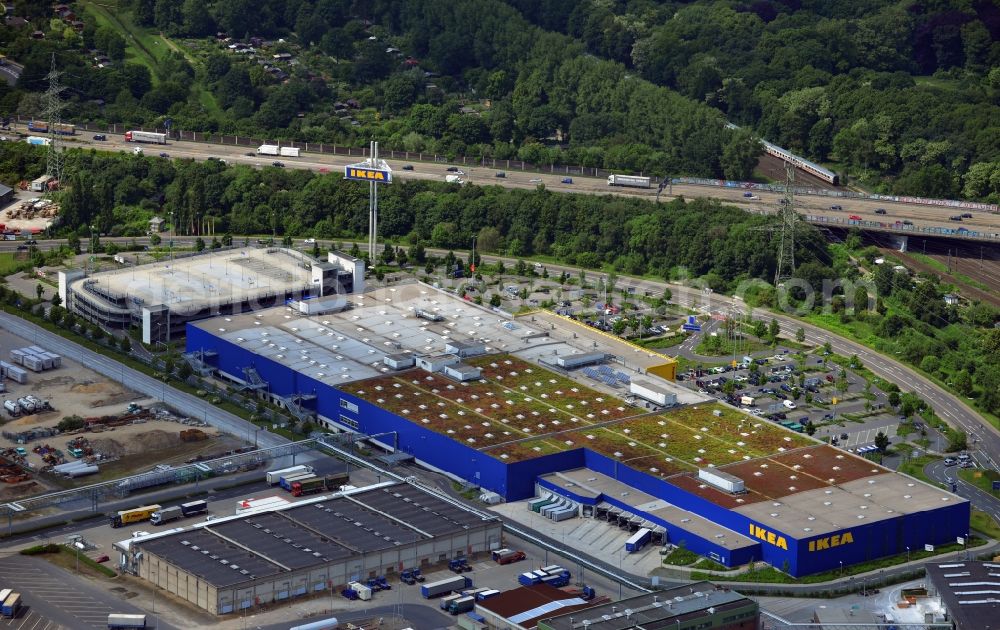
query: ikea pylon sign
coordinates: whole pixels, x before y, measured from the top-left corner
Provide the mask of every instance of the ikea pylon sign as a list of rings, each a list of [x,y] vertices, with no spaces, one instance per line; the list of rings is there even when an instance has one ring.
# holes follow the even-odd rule
[[[378,183],[391,183],[392,179],[392,173],[390,170],[376,169],[354,166],[345,166],[344,176],[346,180],[365,181],[374,181]]]

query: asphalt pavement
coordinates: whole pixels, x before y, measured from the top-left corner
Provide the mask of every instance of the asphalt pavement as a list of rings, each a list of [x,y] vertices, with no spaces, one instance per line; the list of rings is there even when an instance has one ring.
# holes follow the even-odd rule
[[[992,494],[984,491],[972,484],[960,478],[958,472],[961,469],[957,466],[946,466],[943,460],[935,460],[925,466],[924,471],[929,479],[947,486],[952,483],[956,483],[956,494],[969,500],[973,507],[989,514],[1000,524],[1000,499]]]
[[[187,416],[201,420],[222,431],[255,443],[261,447],[272,447],[288,443],[288,439],[259,428],[253,424],[198,397],[176,389],[161,381],[124,365],[118,361],[100,354],[25,320],[7,313],[0,313],[0,326],[27,341],[47,348],[122,384],[126,387],[150,397],[158,399]]]

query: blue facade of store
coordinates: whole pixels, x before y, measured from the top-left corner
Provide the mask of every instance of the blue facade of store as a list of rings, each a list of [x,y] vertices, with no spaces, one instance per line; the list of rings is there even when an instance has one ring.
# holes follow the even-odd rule
[[[685,540],[686,547],[699,554],[719,556],[731,567],[759,558],[796,576],[815,573],[894,554],[923,549],[924,544],[944,545],[969,532],[970,503],[956,499],[930,512],[910,514],[843,529],[833,541],[831,535],[801,537],[762,526],[743,515],[710,502],[669,483],[583,447],[509,464],[383,409],[363,399],[295,371],[279,363],[248,350],[190,323],[187,329],[187,352],[212,351],[216,353],[207,362],[225,373],[242,379],[244,369],[251,367],[269,384],[270,392],[277,395],[316,394],[315,411],[345,428],[367,434],[397,432],[399,449],[432,466],[497,493],[510,502],[534,496],[538,476],[584,466],[760,542],[746,550],[729,550],[655,517],[642,515],[666,528],[671,541]],[[607,496],[604,501],[636,513],[636,509]],[[843,543],[845,533],[849,535],[850,542]]]

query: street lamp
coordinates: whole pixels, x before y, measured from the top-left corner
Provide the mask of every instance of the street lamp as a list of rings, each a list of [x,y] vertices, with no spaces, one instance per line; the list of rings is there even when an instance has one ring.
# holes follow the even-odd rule
[[[840,567],[840,575],[843,576],[843,561],[839,561]]]
[[[907,562],[911,561],[910,560],[910,549],[907,545],[906,549],[907,553]]]

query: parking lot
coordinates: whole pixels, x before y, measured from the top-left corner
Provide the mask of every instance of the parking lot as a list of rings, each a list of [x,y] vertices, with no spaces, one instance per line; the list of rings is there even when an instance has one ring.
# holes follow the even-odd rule
[[[13,619],[0,619],[0,628],[7,627],[23,630],[53,630],[60,628],[82,629],[87,628],[106,628],[108,616],[111,612],[126,613],[139,613],[143,612],[122,601],[115,601],[114,596],[79,579],[68,581],[66,572],[38,558],[19,556],[8,556],[0,564],[0,584],[21,594],[23,606],[19,614]],[[152,623],[149,627],[169,628],[163,624],[157,626]]]

